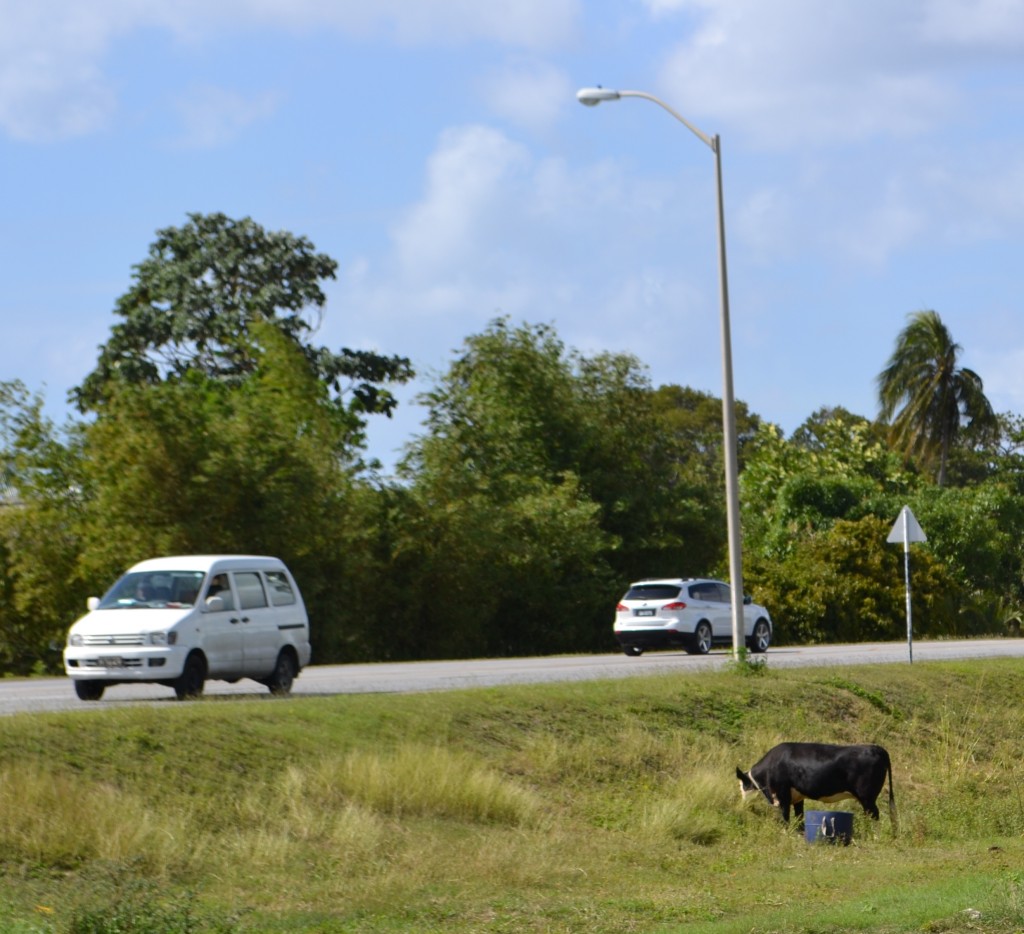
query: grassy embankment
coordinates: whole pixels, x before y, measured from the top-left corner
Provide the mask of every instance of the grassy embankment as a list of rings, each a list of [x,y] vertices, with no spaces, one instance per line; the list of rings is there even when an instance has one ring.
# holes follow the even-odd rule
[[[554,686],[524,686],[405,696],[353,696],[275,701],[259,695],[128,708],[99,705],[68,713],[0,718],[0,930],[8,934],[200,934],[204,932],[560,932],[1019,931],[1024,929],[1023,660],[1001,660],[828,669],[774,669],[768,668]],[[885,807],[879,825],[858,814],[851,847],[809,846],[795,829],[785,830],[762,803],[741,805],[734,773],[781,740],[880,742],[892,753],[900,825],[894,837]]]

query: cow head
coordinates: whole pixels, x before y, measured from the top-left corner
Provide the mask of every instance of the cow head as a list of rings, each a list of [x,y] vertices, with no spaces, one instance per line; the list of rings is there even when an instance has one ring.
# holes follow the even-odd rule
[[[763,795],[768,802],[773,805],[777,805],[777,801],[774,800],[769,791],[757,782],[753,776],[752,772],[744,772],[737,766],[736,771],[737,778],[739,779],[741,795],[744,801],[751,795],[759,793]]]

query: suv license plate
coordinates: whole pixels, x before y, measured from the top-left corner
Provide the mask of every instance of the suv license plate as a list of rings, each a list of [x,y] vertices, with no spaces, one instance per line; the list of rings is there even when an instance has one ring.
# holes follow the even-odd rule
[[[109,657],[101,657],[99,660],[102,665],[107,668],[124,668],[124,661],[122,657],[116,656],[111,656]]]
[[[655,611],[652,607],[652,609],[637,609],[635,612],[637,617],[641,616],[652,617],[655,615]]]

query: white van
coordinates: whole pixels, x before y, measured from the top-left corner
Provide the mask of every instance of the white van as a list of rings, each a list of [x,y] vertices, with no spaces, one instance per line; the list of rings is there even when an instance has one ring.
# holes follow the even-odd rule
[[[88,598],[89,613],[70,626],[63,662],[80,700],[98,701],[108,686],[121,683],[158,683],[173,688],[179,699],[200,696],[207,678],[233,682],[246,676],[260,682],[277,695],[289,694],[295,677],[310,661],[309,624],[302,597],[292,575],[279,559],[262,556],[223,555],[165,557],[140,562],[125,573],[102,598]]]

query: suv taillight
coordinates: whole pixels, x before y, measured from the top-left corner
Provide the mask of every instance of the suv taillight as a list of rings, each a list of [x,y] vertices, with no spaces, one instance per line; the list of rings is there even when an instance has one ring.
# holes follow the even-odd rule
[[[662,607],[663,610],[668,610],[675,611],[684,610],[687,605],[685,602],[679,601],[675,601]]]
[[[620,602],[616,608],[616,612],[628,612],[628,608]]]

